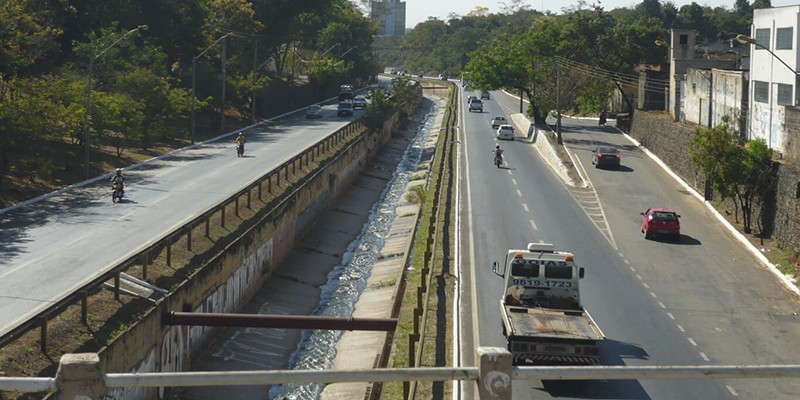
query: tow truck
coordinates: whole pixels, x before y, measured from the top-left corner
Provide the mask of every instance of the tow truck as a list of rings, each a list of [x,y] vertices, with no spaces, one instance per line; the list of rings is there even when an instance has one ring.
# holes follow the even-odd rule
[[[580,301],[579,283],[585,274],[585,268],[576,266],[572,252],[557,251],[551,243],[529,243],[526,249],[509,249],[501,271],[496,261],[492,267],[493,272],[505,280],[504,293],[500,301],[501,320],[503,333],[507,340],[507,346],[512,355],[513,365],[599,365],[600,357],[599,344],[606,338]]]

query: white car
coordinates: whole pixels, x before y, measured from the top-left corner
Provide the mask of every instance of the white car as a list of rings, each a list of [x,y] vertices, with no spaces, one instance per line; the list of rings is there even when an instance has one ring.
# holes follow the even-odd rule
[[[502,140],[514,140],[515,136],[514,133],[514,129],[512,125],[506,125],[500,125],[496,131],[496,135],[497,139]]]

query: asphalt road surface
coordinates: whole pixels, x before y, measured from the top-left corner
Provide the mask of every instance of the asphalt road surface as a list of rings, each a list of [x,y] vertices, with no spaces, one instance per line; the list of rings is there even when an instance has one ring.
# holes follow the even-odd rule
[[[475,291],[462,304],[463,331],[472,333],[472,338],[465,338],[465,360],[476,345],[506,347],[500,327],[499,304],[503,281],[491,272],[491,261],[503,261],[507,248],[524,247],[529,242],[546,241],[575,254],[578,264],[587,268],[586,277],[582,282],[582,301],[607,337],[601,348],[603,365],[665,365],[800,364],[796,351],[800,343],[800,320],[793,317],[799,308],[795,298],[723,227],[704,205],[614,127],[599,127],[596,120],[562,119],[565,144],[577,158],[590,188],[567,187],[546,165],[531,144],[523,142],[519,132],[515,141],[497,142],[490,126],[491,117],[518,113],[518,100],[494,91],[491,100],[484,102],[484,113],[463,112],[461,198],[462,221],[461,240],[465,292]],[[653,399],[795,398],[800,391],[800,379],[740,380],[552,381],[514,381],[514,399],[543,398]],[[647,207],[673,207],[682,217],[682,237],[676,242],[645,240],[640,230],[640,215]],[[622,167],[618,170],[595,169],[591,162],[591,150],[599,145],[611,145],[622,149]],[[505,151],[505,164],[501,169],[492,165],[491,151],[498,142]]]

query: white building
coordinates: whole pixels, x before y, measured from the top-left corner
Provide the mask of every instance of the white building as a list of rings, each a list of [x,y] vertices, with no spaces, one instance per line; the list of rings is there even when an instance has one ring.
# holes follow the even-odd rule
[[[786,143],[785,106],[797,105],[797,68],[800,63],[798,48],[798,27],[800,23],[800,5],[754,10],[753,23],[750,36],[757,42],[751,45],[750,78],[750,85],[748,105],[748,139],[763,138],[769,147],[784,153]]]
[[[394,0],[385,0],[381,1],[371,1],[371,21],[379,25],[379,29],[376,35],[383,36],[403,36],[405,32],[406,4],[404,1]]]

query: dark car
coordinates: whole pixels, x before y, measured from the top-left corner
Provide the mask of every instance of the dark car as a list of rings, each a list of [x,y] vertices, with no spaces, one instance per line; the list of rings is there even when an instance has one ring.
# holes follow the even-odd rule
[[[669,208],[657,207],[659,208],[648,208],[645,212],[639,213],[642,217],[641,231],[644,235],[645,239],[658,236],[668,237],[676,240],[680,240],[680,224],[679,220],[680,216],[673,209]]]
[[[614,147],[610,146],[601,146],[592,151],[592,162],[596,168],[605,167],[612,167],[616,169],[620,169],[620,159],[621,157],[618,149]]]
[[[352,101],[340,101],[337,110],[337,116],[353,116],[354,110],[353,104]]]
[[[482,91],[480,97],[482,99],[490,99],[490,93],[487,91]]]

